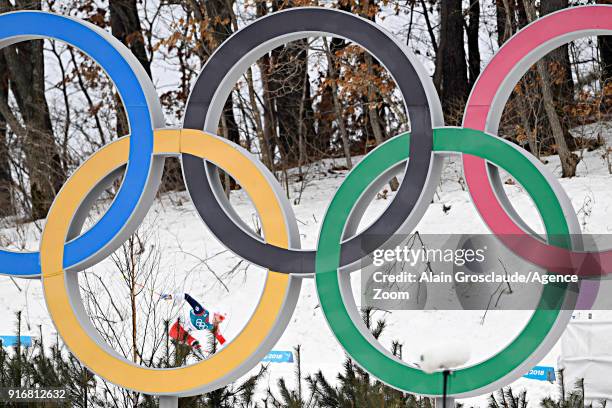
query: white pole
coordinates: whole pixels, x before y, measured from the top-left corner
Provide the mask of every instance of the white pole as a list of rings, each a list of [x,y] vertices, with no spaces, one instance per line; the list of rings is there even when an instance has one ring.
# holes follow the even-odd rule
[[[159,408],[178,408],[178,397],[176,396],[160,396],[159,399]]]
[[[446,407],[443,407],[443,398],[441,397],[436,397],[435,400],[435,408],[454,408],[455,406],[455,401],[453,397],[451,397],[447,396],[446,401]]]

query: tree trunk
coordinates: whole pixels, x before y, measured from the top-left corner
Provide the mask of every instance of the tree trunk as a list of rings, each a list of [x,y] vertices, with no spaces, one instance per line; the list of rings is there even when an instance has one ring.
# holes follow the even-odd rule
[[[278,142],[284,169],[299,164],[299,135],[298,129],[302,129],[302,136],[305,149],[306,162],[317,153],[317,137],[314,126],[314,114],[312,103],[308,70],[308,42],[305,38],[287,44],[272,51],[271,55],[269,76],[270,96],[274,99],[271,105],[275,108],[274,116],[278,130]],[[272,0],[272,11],[293,7],[297,4],[292,0],[284,1]]]
[[[573,177],[576,173],[576,168],[579,161],[579,158],[569,150],[564,136],[564,132],[554,103],[552,85],[551,87],[550,79],[546,64],[544,60],[540,60],[537,64],[537,69],[540,76],[543,96],[544,106],[556,145],[556,149],[561,161],[562,171],[563,177]],[[536,20],[535,9],[529,0],[523,0],[525,10],[530,21]]]
[[[551,90],[557,113],[561,120],[564,137],[569,148],[573,150],[576,148],[576,142],[569,131],[572,125],[566,117],[565,112],[566,107],[573,105],[574,101],[574,85],[568,45],[565,44],[552,51],[546,56],[544,60],[549,74]],[[548,0],[540,2],[540,10],[541,16],[569,7],[568,0]]]
[[[130,49],[144,68],[150,78],[152,78],[151,67],[151,62],[152,56],[148,56],[146,51],[145,40],[140,22],[140,18],[138,14],[138,5],[136,0],[110,0],[109,4],[110,12],[110,18],[112,34]],[[166,159],[162,181],[161,191],[183,190],[184,186],[180,164],[177,158],[171,157]],[[129,126],[125,111],[117,94],[116,96],[117,126],[117,137],[121,137],[129,133]]]
[[[550,52],[546,57],[546,61],[549,66],[549,71],[554,73],[553,77],[554,81],[551,85],[555,100],[565,103],[572,102],[574,89],[568,45],[565,44]],[[548,0],[540,2],[540,8],[541,16],[543,16],[568,7],[569,5],[568,0]]]
[[[42,39],[19,43],[12,47],[7,47],[3,51],[7,63],[11,89],[16,100],[24,123],[25,133],[20,141],[25,157],[25,167],[28,173],[31,202],[30,216],[34,219],[40,219],[46,216],[56,193],[62,186],[66,178],[63,160],[55,141],[49,110],[45,95],[45,78],[43,44]],[[0,5],[1,11],[9,11],[19,9],[41,10],[41,1],[17,1],[14,7],[6,0],[1,0]]]
[[[224,41],[232,35],[233,31],[232,24],[236,24],[236,18],[233,13],[233,0],[207,0],[200,2],[205,8],[209,23],[211,26],[212,35],[215,48],[220,46]],[[233,110],[233,100],[231,92],[224,104],[222,117],[219,125],[218,123],[220,134],[229,140],[240,145],[240,137],[239,128]],[[232,189],[236,187],[235,181],[226,174],[222,175],[222,182],[227,193]]]
[[[258,60],[258,64],[261,76],[263,99],[263,138],[267,143],[271,166],[270,170],[274,171],[276,163],[275,162],[276,149],[278,144],[276,133],[275,120],[275,112],[273,92],[270,82],[271,59],[269,54],[266,54]]]
[[[129,48],[139,61],[149,76],[151,77],[150,61],[146,53],[144,38],[142,33],[136,0],[109,0],[111,31],[113,35]],[[129,126],[125,112],[118,94],[116,96],[117,124],[117,137],[121,137],[129,133]]]
[[[367,150],[370,135],[373,135],[377,146],[381,145],[385,141],[387,137],[384,124],[381,118],[381,103],[384,99],[375,85],[375,82],[370,79],[375,78],[376,72],[380,72],[383,69],[380,64],[373,56],[366,51],[362,55],[367,68],[367,84],[366,95],[363,99],[364,105],[364,110],[367,114],[364,131],[365,135],[364,145]],[[359,12],[361,16],[374,22],[377,8],[376,0],[365,0],[360,3]],[[396,176],[390,180],[389,185],[392,191],[396,191],[399,187],[399,182]]]
[[[438,45],[437,41],[435,37],[434,29],[431,23],[429,16],[429,11],[427,6],[424,0],[420,0],[420,2],[427,29],[435,56],[438,54]],[[438,84],[436,81],[436,87]]]
[[[12,179],[10,167],[8,140],[7,139],[7,124],[5,119],[0,113],[0,217],[4,217],[12,215],[16,213],[12,197]],[[0,54],[0,99],[2,99],[2,104],[8,105],[9,83],[6,60],[1,52]]]
[[[350,142],[344,121],[344,117],[340,101],[338,97],[338,89],[337,89],[335,65],[331,51],[329,47],[327,39],[323,38],[325,48],[325,52],[327,56],[328,74],[331,80],[332,97],[335,116],[338,124],[347,168],[352,169],[352,162],[350,148]]]
[[[466,27],[466,31],[468,47],[468,62],[469,84],[470,90],[473,86],[480,73],[480,68],[481,60],[479,48],[479,37],[480,15],[480,7],[479,0],[471,0],[469,11],[468,10],[469,21]]]
[[[275,160],[278,143],[278,139],[276,134],[275,119],[274,93],[271,86],[270,75],[272,68],[272,63],[270,53],[265,53],[257,62],[260,71],[263,95],[263,137],[266,142],[271,165],[270,170],[274,171],[276,166]],[[256,15],[259,19],[267,14],[267,4],[265,0],[256,2]]]
[[[263,90],[263,99],[262,103],[264,108],[263,138],[266,143],[267,154],[273,162],[277,148],[280,155],[280,166],[284,172],[290,167],[307,162],[312,158],[320,156],[320,141],[317,137],[314,124],[315,116],[312,101],[308,68],[308,43],[306,39],[302,39],[286,44],[267,53],[258,60]],[[272,11],[293,7],[293,1],[281,2],[272,0]],[[267,14],[268,2],[259,0],[256,4],[257,16],[261,17]]]
[[[570,151],[576,147],[575,139],[569,134],[570,123],[565,118],[564,107],[573,103],[573,82],[571,78],[571,68],[567,46],[550,54],[542,60],[546,73],[547,81],[542,80],[538,66],[528,71],[521,80],[519,94],[513,93],[506,106],[510,107],[503,121],[506,131],[515,133],[517,143],[524,145],[525,140],[520,138],[525,136],[529,144],[529,150],[538,157],[541,152],[545,154],[557,151],[558,145],[553,130],[556,126],[550,122],[544,99],[543,82],[547,82],[558,121],[561,125],[563,137],[567,146]],[[529,23],[536,15],[533,2],[526,3],[521,0],[497,0],[498,42],[500,46],[515,32]],[[566,4],[568,0],[554,0],[549,2],[542,2],[542,13],[549,13],[561,8]],[[533,12],[533,16],[528,18],[526,6]],[[522,128],[523,132],[516,131]]]
[[[368,87],[367,101],[368,99],[368,117],[376,142],[377,146],[382,144],[386,138],[384,130],[384,126],[381,122],[377,104],[377,93],[375,88],[371,83]],[[370,76],[374,75],[373,64],[374,66],[374,60],[370,54],[366,54],[365,58],[367,66],[368,75]],[[389,184],[391,191],[397,191],[400,184],[396,176],[390,180]]]
[[[436,58],[435,81],[439,86],[439,90],[446,119],[449,124],[456,125],[460,123],[460,115],[468,95],[468,82],[466,60],[463,37],[464,19],[462,13],[462,0],[441,0],[440,7],[440,38]]]
[[[603,104],[602,108],[604,112],[610,112],[612,109],[612,36],[608,35],[609,36],[599,36],[598,39],[600,59],[601,69],[601,84],[602,92],[604,92]],[[607,4],[612,5],[612,0],[598,0],[597,4]]]
[[[540,158],[540,151],[537,138],[537,126],[533,126],[530,120],[530,107],[526,95],[530,94],[529,82],[534,80],[535,76],[530,70],[526,75],[526,77],[521,79],[519,83],[520,94],[513,93],[510,98],[507,104],[511,106],[516,106],[517,111],[518,121],[514,118],[510,118],[510,126],[514,126],[515,128],[522,127],[528,143],[528,150],[537,157]],[[497,35],[498,34],[497,42],[500,47],[512,36],[515,30],[527,24],[527,19],[521,1],[517,5],[514,0],[496,0]],[[516,140],[521,144],[521,140]]]
[[[202,31],[200,40],[204,43],[212,43],[215,50],[218,47],[228,38],[232,35],[233,31],[232,24],[237,24],[235,15],[233,13],[233,0],[212,0],[200,1],[192,0],[190,7],[197,20],[206,21],[210,26],[210,35],[212,38],[207,37],[208,33]],[[235,143],[239,143],[239,130],[233,110],[233,101],[231,95],[225,102],[223,113],[224,117],[223,121],[228,128],[220,132],[227,135],[229,140]],[[202,66],[208,58],[199,53]]]
[[[380,145],[384,142],[385,138],[378,113],[376,90],[374,86],[370,83],[368,86],[367,99],[367,108],[369,121],[377,144]],[[367,72],[369,76],[374,76],[373,63],[374,65],[373,59],[370,54],[366,54],[365,59],[367,67]]]
[[[339,70],[336,66],[328,66],[327,72],[321,73],[320,80],[325,85],[321,92],[321,97],[318,105],[317,120],[317,128],[318,134],[317,143],[317,147],[320,153],[327,153],[331,146],[334,139],[335,131],[333,124],[337,121],[344,120],[344,118],[337,118],[334,97],[334,85],[331,83],[336,81],[340,74]],[[329,50],[325,50],[326,54],[329,51],[328,64],[329,65],[329,58],[341,51],[346,47],[346,41],[339,38],[333,38],[328,42]]]
[[[278,122],[279,140],[284,163],[289,167],[298,163],[298,128],[303,127],[305,145],[307,149],[307,156],[313,156],[316,136],[314,129],[314,114],[312,106],[307,60],[307,40],[299,40],[288,44],[281,48],[272,52],[273,67],[270,77],[276,109],[276,118]],[[299,124],[300,108],[303,108],[303,122]]]
[[[514,31],[514,24],[515,20],[514,15],[514,2],[509,2],[509,0],[496,0],[496,11],[497,33],[497,41],[499,46],[503,45],[512,35]]]
[[[151,64],[146,51],[145,41],[140,23],[140,18],[138,14],[137,0],[110,0],[109,3],[111,27],[112,34],[128,47],[136,57],[144,68],[150,78],[151,76]]]
[[[264,164],[268,169],[273,170],[274,168],[274,161],[270,146],[269,139],[268,139],[264,130],[264,124],[262,123],[260,110],[257,105],[252,69],[248,68],[246,77],[249,99],[252,111],[252,115],[259,144],[261,151],[262,160]]]

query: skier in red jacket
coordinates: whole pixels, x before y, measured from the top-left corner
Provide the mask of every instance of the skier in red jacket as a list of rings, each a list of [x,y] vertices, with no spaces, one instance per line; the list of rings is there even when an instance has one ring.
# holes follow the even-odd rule
[[[223,345],[226,341],[219,331],[219,326],[225,319],[225,315],[220,313],[212,313],[206,309],[197,301],[187,293],[177,293],[173,294],[165,294],[160,297],[165,300],[171,300],[177,303],[183,300],[191,307],[186,309],[183,320],[178,320],[169,328],[169,336],[174,339],[185,343],[197,350],[201,350],[201,344],[190,333],[194,331],[208,330],[213,334],[218,342]]]

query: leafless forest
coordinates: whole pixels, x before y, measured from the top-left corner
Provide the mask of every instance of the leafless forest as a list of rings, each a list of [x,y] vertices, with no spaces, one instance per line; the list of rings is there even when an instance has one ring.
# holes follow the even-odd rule
[[[472,1],[379,1],[351,2],[273,1],[233,2],[228,0],[192,1],[51,1],[1,0],[0,12],[37,8],[83,18],[109,31],[129,47],[158,86],[169,124],[179,126],[191,85],[211,54],[232,33],[258,17],[289,7],[320,5],[339,8],[383,24],[414,51],[431,72],[443,104],[447,124],[460,124],[464,104],[474,81],[494,51],[514,33],[535,18],[569,6],[590,3],[586,1],[551,0],[534,3],[524,0]],[[325,157],[344,157],[346,167],[351,168],[351,155],[364,154],[384,140],[411,128],[394,82],[375,57],[357,45],[338,38],[310,38],[285,45],[264,56],[244,74],[227,101],[218,133],[254,152],[286,184],[287,169],[304,166]],[[84,158],[109,141],[130,133],[119,96],[98,65],[79,51],[62,43],[47,40],[25,42],[6,48],[0,54],[0,216],[19,222],[44,218],[58,188]],[[551,154],[561,155],[564,176],[573,177],[581,149],[597,143],[570,136],[569,128],[608,117],[611,104],[612,40],[606,37],[585,39],[555,50],[523,76],[506,108],[500,133],[539,157]],[[183,189],[178,162],[169,161],[164,178],[164,191]]]

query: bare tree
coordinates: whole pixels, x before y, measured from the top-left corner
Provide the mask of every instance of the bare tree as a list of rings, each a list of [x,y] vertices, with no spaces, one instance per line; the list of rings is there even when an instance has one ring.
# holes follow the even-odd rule
[[[565,141],[570,150],[575,150],[577,147],[576,141],[570,132],[570,128],[576,125],[572,121],[572,116],[565,113],[574,103],[574,84],[568,44],[564,44],[549,53],[544,59],[545,64],[550,78],[550,89],[552,94],[555,107],[560,120]],[[540,12],[541,16],[569,7],[569,0],[549,0],[540,2]]]
[[[169,320],[170,315],[164,312],[159,306],[161,299],[159,293],[170,291],[170,277],[164,275],[160,269],[160,262],[162,250],[153,226],[154,222],[147,221],[146,225],[133,234],[119,250],[111,256],[114,271],[105,271],[101,273],[89,271],[80,274],[80,284],[86,309],[94,325],[103,338],[120,354],[137,364],[149,367],[157,367],[162,358],[164,341],[167,337],[165,322]],[[145,396],[139,393],[116,388],[104,382],[104,386],[118,406],[129,407],[139,406]],[[112,279],[118,275],[120,279]]]
[[[324,38],[324,42],[326,50],[326,54],[328,59],[328,69],[331,82],[330,83],[332,94],[333,105],[335,116],[338,121],[338,127],[340,131],[341,140],[347,168],[351,170],[352,166],[349,138],[344,121],[344,117],[342,113],[342,109],[338,94],[337,78],[335,76],[335,68],[336,64],[334,60],[334,56],[329,48],[326,37]]]
[[[601,88],[605,96],[603,100],[602,108],[608,112],[612,109],[612,36],[599,36],[598,39],[601,68]],[[597,0],[597,3],[602,4],[612,4],[612,0]]]
[[[10,166],[7,123],[0,112],[0,217],[4,217],[15,214],[15,209],[12,198],[12,183],[13,185]],[[9,88],[9,84],[6,60],[3,54],[0,52],[0,98],[1,100],[0,105],[4,106],[8,106]]]
[[[455,113],[458,107],[463,107],[468,95],[468,76],[464,43],[464,20],[461,0],[440,0],[440,34],[434,79],[439,91],[445,115],[451,124],[458,124]]]
[[[469,88],[471,88],[480,74],[480,66],[481,62],[479,38],[480,20],[480,0],[472,0],[468,10],[468,22],[465,27],[467,39],[468,51],[468,70]]]
[[[23,125],[7,105],[0,103],[0,111],[18,137],[25,156],[25,166],[27,170],[31,202],[31,218],[38,219],[45,217],[56,193],[66,179],[65,162],[61,156],[55,140],[49,109],[45,95],[45,72],[42,39],[21,43],[3,50],[9,74],[10,89],[16,101]],[[14,6],[7,0],[1,0],[0,11],[5,12],[20,9],[41,10],[41,1],[17,0]]]
[[[561,163],[563,177],[573,177],[576,173],[576,169],[579,159],[576,155],[571,152],[567,145],[562,125],[555,106],[549,73],[545,61],[541,60],[537,64],[538,73],[540,77],[545,110],[550,124],[552,128],[552,132],[557,146],[557,151],[559,155]],[[532,21],[536,19],[536,14],[534,6],[527,0],[523,0],[524,6],[529,20]]]
[[[136,57],[151,78],[151,64],[145,48],[145,42],[141,27],[136,0],[110,0],[109,2],[111,31],[114,36],[127,46]],[[129,128],[126,115],[118,95],[117,96],[116,104],[117,114],[117,138],[128,134]]]
[[[545,58],[548,70],[555,72],[556,81],[550,85],[553,92],[553,97],[558,101],[557,105],[567,104],[573,102],[574,86],[570,58],[567,43],[550,52]],[[567,0],[548,0],[540,2],[540,10],[541,16],[543,16],[568,7],[570,2]]]

